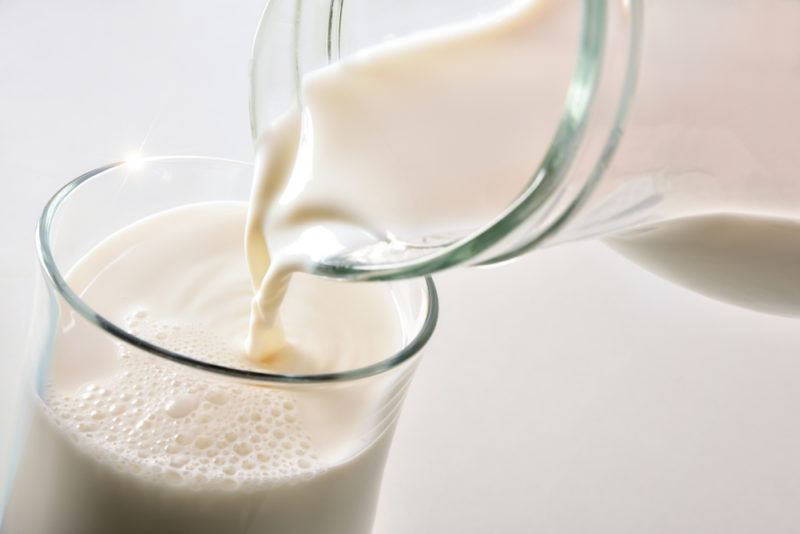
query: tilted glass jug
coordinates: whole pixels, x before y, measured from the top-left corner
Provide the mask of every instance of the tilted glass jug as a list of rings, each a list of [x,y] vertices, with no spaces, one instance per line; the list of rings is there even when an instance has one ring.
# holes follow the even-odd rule
[[[696,1],[630,0],[565,0],[538,3],[558,16],[541,50],[518,68],[539,70],[546,104],[557,111],[556,121],[544,122],[542,137],[531,141],[531,152],[539,157],[515,197],[479,225],[455,233],[447,229],[404,238],[398,247],[382,244],[325,258],[313,267],[317,274],[355,280],[385,279],[421,275],[459,264],[476,265],[502,262],[537,247],[588,238],[608,238],[674,219],[711,214],[749,214],[786,219],[793,217],[800,206],[800,148],[795,131],[800,122],[800,2],[789,0]],[[305,74],[337,62],[383,42],[470,19],[524,2],[489,0],[347,0],[272,0],[266,7],[256,39],[252,66],[251,113],[254,138],[290,106],[304,106],[301,88]],[[423,78],[429,74],[422,65],[415,74]],[[379,138],[386,133],[378,127],[370,134]]]

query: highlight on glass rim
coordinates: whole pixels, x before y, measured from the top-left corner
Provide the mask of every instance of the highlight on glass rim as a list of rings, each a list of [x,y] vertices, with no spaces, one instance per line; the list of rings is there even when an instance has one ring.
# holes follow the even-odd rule
[[[256,0],[146,4],[9,0],[0,6],[0,113],[0,176],[7,188],[0,214],[0,344],[0,534],[353,534],[456,532],[640,534],[791,532],[800,519],[800,434],[792,409],[800,402],[800,277],[800,3],[793,0],[424,0]]]

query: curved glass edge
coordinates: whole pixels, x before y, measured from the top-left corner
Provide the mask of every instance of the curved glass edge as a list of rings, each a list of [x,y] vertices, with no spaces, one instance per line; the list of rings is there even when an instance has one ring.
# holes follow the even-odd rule
[[[629,5],[631,16],[631,24],[628,50],[629,54],[618,107],[608,137],[585,185],[559,216],[542,232],[527,242],[509,251],[478,264],[482,266],[486,266],[510,260],[537,247],[565,226],[585,203],[601,180],[621,140],[633,100],[639,73],[643,24],[643,0],[630,0]]]
[[[78,187],[112,169],[125,165],[125,162],[116,162],[95,169],[77,177],[58,190],[45,206],[36,226],[36,247],[38,258],[47,282],[68,304],[71,308],[97,327],[127,344],[161,358],[199,370],[234,378],[265,383],[292,384],[307,384],[352,381],[377,375],[392,369],[415,356],[426,344],[432,335],[438,320],[439,303],[436,288],[431,278],[425,277],[427,303],[426,316],[418,332],[403,348],[392,356],[371,365],[346,371],[317,374],[285,374],[269,373],[233,368],[203,361],[162,347],[129,333],[95,311],[70,288],[59,269],[51,250],[50,235],[56,215],[60,206]],[[230,163],[247,167],[249,163],[221,158],[185,156],[146,158],[144,164],[165,161],[194,160]]]

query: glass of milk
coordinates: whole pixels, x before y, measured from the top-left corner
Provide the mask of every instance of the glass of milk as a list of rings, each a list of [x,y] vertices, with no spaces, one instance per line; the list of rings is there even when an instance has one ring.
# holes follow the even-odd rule
[[[240,357],[249,307],[243,231],[253,166],[223,159],[177,157],[113,164],[84,174],[60,190],[46,206],[36,233],[43,277],[38,289],[15,457],[4,474],[5,492],[0,500],[0,530],[5,534],[245,533],[274,534],[365,534],[371,530],[384,465],[397,417],[422,350],[437,320],[437,297],[430,279],[354,286],[310,277],[293,282],[281,319],[292,349],[268,363],[254,363]]]

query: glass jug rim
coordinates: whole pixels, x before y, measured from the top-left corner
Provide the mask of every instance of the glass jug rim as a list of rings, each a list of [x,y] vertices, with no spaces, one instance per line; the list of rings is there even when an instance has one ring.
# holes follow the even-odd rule
[[[102,176],[105,172],[130,164],[125,161],[117,161],[91,170],[73,179],[56,191],[46,204],[38,220],[36,230],[36,252],[47,282],[66,302],[70,308],[78,313],[92,325],[123,342],[157,357],[198,370],[231,378],[264,383],[293,384],[336,383],[353,381],[380,374],[395,368],[414,357],[429,341],[437,324],[439,307],[437,291],[431,277],[424,277],[426,301],[423,321],[414,336],[391,356],[369,365],[343,371],[315,374],[291,374],[271,373],[235,368],[203,361],[160,346],[128,332],[97,312],[74,292],[64,278],[52,251],[51,234],[59,208],[82,184]],[[185,161],[228,164],[244,168],[253,167],[250,163],[232,159],[202,156],[165,156],[143,158],[135,163],[140,164]]]

